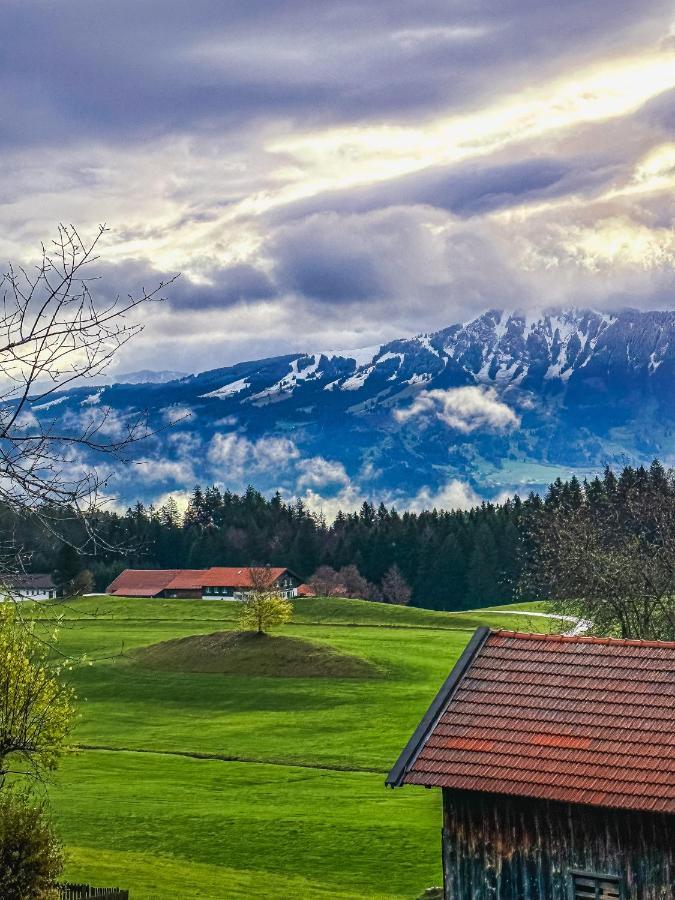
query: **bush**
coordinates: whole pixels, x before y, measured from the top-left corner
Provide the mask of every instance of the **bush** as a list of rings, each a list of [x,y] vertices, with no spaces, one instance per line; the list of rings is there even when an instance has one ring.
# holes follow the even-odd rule
[[[56,881],[63,868],[62,847],[55,835],[43,802],[36,799],[26,792],[6,787],[0,790],[0,897],[4,900],[56,900],[58,896]]]

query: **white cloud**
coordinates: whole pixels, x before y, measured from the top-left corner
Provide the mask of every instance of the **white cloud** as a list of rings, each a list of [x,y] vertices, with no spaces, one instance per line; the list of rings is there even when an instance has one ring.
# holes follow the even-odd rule
[[[316,491],[309,489],[300,498],[311,511],[323,515],[327,522],[332,523],[339,511],[348,512],[358,510],[367,498],[356,485],[350,484],[341,489],[337,494],[327,497]]]
[[[180,515],[184,514],[190,502],[191,496],[191,492],[186,490],[178,490],[174,491],[170,491],[156,497],[153,501],[153,506],[160,507],[167,503],[170,499],[174,500]]]
[[[172,425],[182,421],[187,421],[195,417],[195,412],[188,406],[181,404],[174,404],[161,410],[162,418],[167,424]]]
[[[422,488],[415,496],[405,503],[405,508],[414,512],[434,509],[453,510],[467,510],[480,504],[482,499],[468,484],[457,479],[453,479],[439,489],[434,491],[427,487]]]
[[[236,481],[245,481],[253,474],[285,469],[300,456],[299,449],[287,438],[263,437],[257,440],[251,440],[234,432],[217,434],[212,438],[208,450],[208,458],[214,472],[220,480],[229,479]]]
[[[308,488],[312,489],[324,487],[328,485],[348,485],[349,477],[342,463],[336,461],[326,460],[322,455],[300,461],[298,468],[300,473],[297,483],[298,489]]]
[[[492,388],[480,386],[468,386],[444,390],[436,389],[421,392],[409,408],[394,411],[395,418],[400,422],[405,422],[414,417],[421,415],[433,415],[449,426],[464,433],[470,433],[479,429],[506,430],[520,426],[520,419],[511,408],[499,400],[496,391]]]
[[[426,487],[422,488],[415,496],[403,498],[387,495],[380,498],[389,506],[394,506],[399,509],[417,512],[434,509],[453,510],[467,510],[479,505],[483,499],[468,484],[454,478],[436,490]],[[358,510],[366,500],[372,501],[374,497],[366,495],[358,484],[348,483],[332,496],[324,496],[320,491],[310,488],[300,497],[310,510],[322,514],[330,524],[339,511],[348,512]]]
[[[139,438],[144,432],[144,419],[142,413],[136,412],[122,413],[108,406],[90,406],[86,409],[74,410],[67,410],[60,418],[65,427],[72,432],[89,433],[93,439],[102,442],[104,438],[113,443],[126,440],[132,431]]]
[[[195,481],[195,474],[192,466],[185,460],[142,459],[133,464],[135,471],[144,483],[149,483],[173,481],[185,484]]]

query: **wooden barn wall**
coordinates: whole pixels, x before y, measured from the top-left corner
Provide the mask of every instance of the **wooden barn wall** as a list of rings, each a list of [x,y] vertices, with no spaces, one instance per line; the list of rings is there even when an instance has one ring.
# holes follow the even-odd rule
[[[569,900],[569,871],[574,869],[621,876],[624,880],[624,900],[675,900],[675,816],[624,812],[494,795],[445,790],[444,795],[443,855],[446,900]]]

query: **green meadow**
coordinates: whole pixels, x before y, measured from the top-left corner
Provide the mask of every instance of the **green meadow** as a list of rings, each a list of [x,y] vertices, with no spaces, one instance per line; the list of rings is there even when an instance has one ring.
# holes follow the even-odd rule
[[[440,800],[438,792],[411,788],[393,791],[383,786],[386,774],[477,625],[518,630],[548,630],[552,621],[489,611],[450,614],[347,600],[305,598],[296,600],[294,618],[279,637],[262,638],[259,646],[228,658],[220,671],[213,656],[239,645],[235,636],[204,637],[236,629],[237,604],[215,601],[141,600],[91,597],[65,604],[40,604],[34,612],[49,628],[58,621],[60,650],[82,660],[71,673],[81,702],[75,752],[66,758],[49,789],[53,812],[68,852],[67,879],[100,885],[117,884],[130,889],[132,900],[167,900],[171,898],[413,898],[441,880],[439,861]],[[251,652],[260,653],[260,668],[251,663]]]

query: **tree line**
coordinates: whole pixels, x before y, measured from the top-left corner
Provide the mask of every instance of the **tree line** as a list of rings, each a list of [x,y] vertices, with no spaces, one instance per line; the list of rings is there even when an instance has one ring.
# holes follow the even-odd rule
[[[87,546],[86,529],[78,516],[68,520],[61,507],[52,513],[62,519],[57,530],[43,526],[50,514],[4,523],[1,519],[14,517],[9,507],[0,508],[0,529],[5,523],[29,554],[32,571],[53,571],[63,584],[84,569],[91,571],[93,587],[101,592],[123,568],[204,568],[210,566],[283,565],[308,581],[323,567],[350,574],[379,600],[393,572],[407,585],[412,604],[432,609],[459,610],[501,603],[554,596],[556,583],[571,591],[574,565],[564,578],[555,565],[557,547],[574,541],[580,553],[590,545],[592,527],[595,556],[613,548],[614,561],[620,535],[628,528],[633,537],[654,509],[663,510],[660,523],[662,538],[672,524],[665,513],[672,508],[675,491],[673,476],[657,460],[649,467],[626,467],[618,474],[607,467],[603,475],[587,481],[557,479],[543,496],[533,493],[525,499],[516,496],[500,504],[484,503],[467,511],[400,512],[396,508],[364,502],[357,512],[340,512],[331,524],[300,501],[285,503],[278,493],[269,499],[250,486],[242,495],[215,487],[194,489],[184,514],[172,499],[158,508],[138,503],[122,514],[110,510],[93,513],[90,525],[100,537],[91,556],[76,549]],[[661,546],[659,578],[664,582],[668,553]],[[658,525],[652,521],[640,539],[645,548]]]

